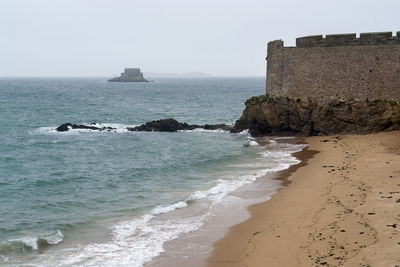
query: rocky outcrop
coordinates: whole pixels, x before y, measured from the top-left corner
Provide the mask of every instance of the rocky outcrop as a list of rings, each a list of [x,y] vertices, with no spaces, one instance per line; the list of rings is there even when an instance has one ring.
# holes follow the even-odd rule
[[[107,81],[110,82],[147,82],[149,81],[145,79],[142,72],[140,72],[140,68],[125,68],[124,72],[123,73],[122,72],[120,77],[116,77],[109,80]]]
[[[85,129],[103,131],[108,131],[115,130],[115,128],[109,127],[97,127],[92,125],[96,125],[94,123],[89,125],[81,125],[68,123],[64,123],[56,128],[57,131],[62,132],[67,131],[71,129]]]
[[[203,125],[189,124],[185,122],[183,123],[171,118],[167,118],[169,119],[164,119],[152,121],[146,123],[139,126],[125,128],[129,131],[145,131],[168,132],[176,132],[180,130],[193,130],[199,128],[207,130],[216,130],[220,129],[226,131],[230,131],[233,129],[233,125],[220,124],[208,125],[210,124]],[[82,125],[67,123],[65,123],[56,128],[57,131],[62,132],[67,131],[73,129],[86,129],[102,131],[109,131],[116,130],[116,128],[108,127],[97,127],[95,123],[87,125]]]
[[[362,101],[352,99],[348,100],[333,100],[322,102],[312,99],[305,100],[282,97],[272,98],[267,95],[263,95],[258,97],[253,97],[246,101],[246,107],[240,119],[236,121],[235,125],[217,124],[208,124],[202,125],[183,123],[171,118],[151,121],[136,127],[127,127],[126,130],[131,131],[135,131],[176,132],[182,130],[193,130],[199,128],[207,130],[219,130],[230,131],[234,133],[240,132],[248,129],[251,135],[255,136],[274,135],[295,135],[299,136],[345,134],[364,134],[382,131],[393,130],[400,130],[400,105],[394,101],[378,100],[370,101],[366,99]],[[100,127],[94,123],[86,125],[65,123],[56,128],[57,131],[63,132],[72,129],[86,129],[100,131],[112,131],[117,129],[110,127]]]
[[[325,102],[321,102],[311,99],[306,100],[296,99],[286,97],[272,98],[267,95],[263,95],[258,97],[253,97],[246,101],[246,107],[240,119],[236,121],[234,128],[231,132],[239,132],[246,129],[254,136],[271,135],[302,135],[306,136],[315,135],[350,134],[364,134],[382,131],[400,129],[400,105],[393,101],[378,100],[370,101],[366,98],[364,101],[348,100],[330,100]]]
[[[148,122],[145,124],[132,128],[127,128],[128,130],[133,131],[146,131],[169,132],[175,132],[181,130],[192,130],[196,129],[215,130],[219,130],[230,131],[233,129],[233,125],[219,124],[215,124],[209,125],[211,124],[202,125],[183,123],[179,122],[171,118],[167,118],[169,119],[164,119]]]
[[[196,125],[190,125],[186,123],[181,123],[171,118],[167,118],[169,119],[165,119],[148,122],[139,126],[132,128],[128,128],[128,130],[133,131],[148,131],[169,132],[175,132],[179,130],[192,130],[196,128],[200,128],[202,126]]]

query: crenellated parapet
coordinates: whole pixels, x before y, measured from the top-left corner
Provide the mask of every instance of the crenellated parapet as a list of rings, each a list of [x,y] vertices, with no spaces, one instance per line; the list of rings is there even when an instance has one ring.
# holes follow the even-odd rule
[[[320,100],[341,99],[359,99],[366,100],[383,99],[400,101],[400,31],[394,37],[392,32],[380,32],[376,33],[363,33],[357,38],[356,34],[331,34],[324,37],[319,35],[296,38],[296,46],[285,48],[283,40],[276,40],[268,43],[266,88],[266,92],[272,96],[279,97],[285,96],[303,99],[312,98]]]
[[[323,38],[323,35],[317,35],[302,37],[296,39],[296,47],[300,48],[315,47],[326,47],[349,46],[360,46],[383,45],[393,45],[400,44],[400,31],[396,35],[392,35],[392,32],[376,32],[372,33],[361,33],[359,39],[355,33],[347,34],[327,34],[325,38]]]

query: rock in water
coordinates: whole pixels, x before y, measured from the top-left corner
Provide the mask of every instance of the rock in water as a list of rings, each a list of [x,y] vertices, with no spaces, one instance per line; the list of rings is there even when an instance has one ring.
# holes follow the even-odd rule
[[[125,68],[124,72],[123,73],[122,72],[120,77],[116,77],[109,80],[107,81],[110,82],[148,82],[144,77],[142,72],[140,72],[140,68]]]
[[[90,130],[107,131],[116,130],[115,128],[111,127],[99,127],[88,125],[80,125],[68,123],[64,123],[56,128],[57,131],[62,132],[67,131],[71,129],[83,129]]]
[[[185,122],[181,123],[172,118],[167,118],[169,119],[164,119],[148,122],[145,124],[132,128],[127,128],[128,130],[133,131],[146,131],[169,132],[175,132],[181,130],[193,130],[198,128],[208,130],[215,130],[220,129],[226,131],[231,131],[233,128],[233,126],[224,124],[219,124],[211,125],[207,124],[205,125],[189,124]]]
[[[72,124],[70,123],[65,123],[61,125],[56,128],[56,130],[61,132],[68,131],[70,129],[72,129]]]
[[[246,107],[240,119],[236,121],[234,128],[231,132],[238,132],[249,129],[250,134],[255,136],[270,135],[301,135],[305,136],[314,135],[349,134],[364,134],[388,130],[396,130],[400,129],[400,105],[394,101],[379,100],[369,101],[368,99],[362,100],[330,100],[323,103],[313,99],[304,100],[285,97],[272,98],[267,95],[263,95],[258,97],[254,97],[246,101]]]
[[[232,125],[220,124],[216,124],[210,125],[211,124],[206,124],[198,128],[202,128],[206,130],[218,130],[231,131],[233,129]]]
[[[233,126],[231,125],[220,124],[210,125],[203,125],[189,124],[185,122],[182,123],[172,118],[167,118],[169,119],[164,119],[152,121],[146,123],[136,127],[127,127],[126,129],[129,131],[144,131],[167,132],[176,132],[180,130],[193,130],[198,128],[202,128],[208,130],[214,130],[219,129],[223,130],[228,131],[232,130]],[[64,123],[56,128],[57,131],[62,132],[67,131],[71,129],[86,129],[102,131],[111,131],[117,129],[110,127],[98,127],[93,123],[89,125],[80,125],[69,123]]]
[[[148,131],[167,132],[175,132],[179,130],[192,130],[201,126],[197,125],[190,125],[186,123],[181,123],[172,118],[167,118],[169,119],[164,119],[148,122],[142,125],[132,128],[127,128],[128,130],[133,131]]]

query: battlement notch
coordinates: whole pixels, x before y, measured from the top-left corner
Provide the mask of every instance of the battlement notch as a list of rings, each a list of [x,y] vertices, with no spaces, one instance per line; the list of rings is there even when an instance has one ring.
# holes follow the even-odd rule
[[[344,34],[329,34],[324,37],[320,35],[316,35],[297,38],[295,47],[284,47],[284,42],[280,40],[273,41],[268,43],[266,92],[272,96],[279,97],[290,97],[302,99],[313,98],[318,100],[339,99],[357,99],[365,100],[384,99],[396,101],[400,101],[400,30],[394,35],[390,32],[361,33],[359,37],[354,33]]]
[[[398,32],[393,37],[392,32],[374,32],[370,33],[361,33],[358,39],[355,33],[343,34],[327,34],[325,38],[323,38],[323,35],[314,35],[310,36],[300,37],[296,39],[296,47],[300,48],[317,47],[326,47],[349,46],[362,46],[385,45],[395,45],[400,44],[400,32]]]

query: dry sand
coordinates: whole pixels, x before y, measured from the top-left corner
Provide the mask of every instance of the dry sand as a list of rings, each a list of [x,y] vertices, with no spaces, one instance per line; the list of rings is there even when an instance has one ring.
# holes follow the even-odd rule
[[[319,151],[314,157],[308,160],[308,164],[297,169],[290,176],[291,184],[274,195],[270,200],[250,207],[252,218],[231,228],[228,234],[214,245],[215,249],[208,261],[208,266],[374,266],[400,266],[400,131],[358,136],[312,137],[304,139],[309,145],[309,150]]]

